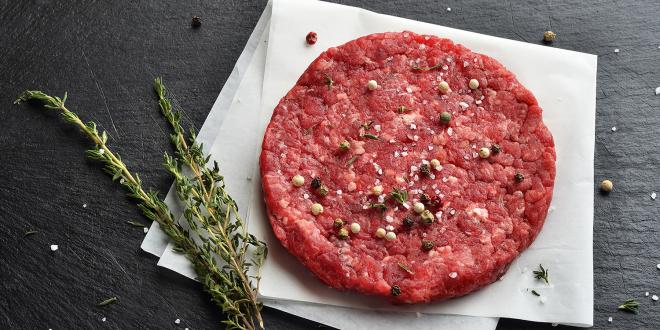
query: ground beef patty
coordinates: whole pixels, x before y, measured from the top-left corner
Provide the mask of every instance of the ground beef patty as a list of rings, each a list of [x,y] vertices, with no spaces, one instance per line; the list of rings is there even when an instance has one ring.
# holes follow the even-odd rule
[[[280,242],[323,282],[335,288],[388,297],[397,302],[416,303],[464,295],[498,279],[515,257],[533,241],[544,223],[553,190],[556,160],[552,135],[542,121],[542,111],[531,92],[497,61],[442,38],[402,32],[368,35],[322,53],[308,68],[275,109],[265,134],[260,162],[264,193],[271,225]],[[449,122],[443,122],[440,117],[444,111],[451,115]]]

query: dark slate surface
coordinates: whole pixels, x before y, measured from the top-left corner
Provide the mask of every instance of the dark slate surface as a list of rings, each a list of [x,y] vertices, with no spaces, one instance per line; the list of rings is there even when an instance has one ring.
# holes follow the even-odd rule
[[[33,107],[11,105],[15,96],[24,89],[41,89],[54,94],[69,91],[69,106],[83,118],[96,121],[112,135],[111,144],[150,185],[165,192],[171,181],[160,167],[162,151],[168,150],[167,128],[157,113],[150,85],[153,76],[163,75],[178,104],[186,109],[186,122],[200,127],[242,49],[266,2],[222,1],[22,1],[0,0],[0,277],[0,329],[123,329],[142,328],[165,329],[217,329],[222,317],[196,284],[155,266],[156,259],[139,250],[143,230],[126,225],[125,220],[145,221],[125,194],[99,170],[99,165],[84,158],[83,153],[88,144],[77,131],[60,122],[55,115]],[[559,34],[553,46],[599,55],[596,160],[596,181],[612,177],[616,191],[607,197],[596,193],[594,233],[595,328],[660,329],[660,306],[644,297],[645,290],[660,295],[660,234],[660,200],[652,201],[648,194],[660,188],[659,164],[660,98],[653,93],[660,81],[660,2],[656,1],[502,1],[394,1],[346,1],[346,3],[389,14],[538,44],[543,31],[550,28]],[[265,319],[270,329],[307,329],[320,325],[266,308]],[[642,307],[639,316],[616,312],[616,306],[630,296],[640,299]],[[550,325],[502,319],[499,329],[551,329]],[[115,295],[121,302],[102,308],[95,307],[96,302]],[[190,28],[191,15],[202,15],[204,25],[196,31]],[[25,230],[39,230],[37,235],[23,237]],[[50,252],[49,244],[60,244],[58,252]],[[614,323],[607,324],[607,316],[614,316]]]

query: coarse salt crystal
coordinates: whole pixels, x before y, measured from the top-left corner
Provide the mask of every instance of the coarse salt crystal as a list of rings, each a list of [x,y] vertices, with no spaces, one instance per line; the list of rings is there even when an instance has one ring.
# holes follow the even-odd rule
[[[465,102],[459,102],[459,106],[463,109],[465,109],[470,106]]]
[[[660,264],[657,264],[657,269],[659,269],[660,271]]]
[[[417,128],[416,124],[412,123],[411,125],[410,123],[410,129],[415,130]]]
[[[394,229],[395,228],[391,225],[388,225],[384,228],[388,231],[393,231]]]
[[[401,151],[401,156],[406,157],[408,154],[408,152],[404,151],[402,153]]]
[[[378,201],[379,203],[383,203],[385,198],[384,195],[379,195],[378,197]]]
[[[414,141],[418,141],[419,140],[419,136],[415,135],[414,134],[413,139]]]
[[[451,209],[450,212],[451,215],[455,215],[456,212],[455,209]]]
[[[102,322],[106,322],[106,317],[103,317],[102,320]]]
[[[58,250],[58,245],[51,245],[50,247],[51,251],[55,251]]]
[[[657,295],[653,295],[652,298],[652,300],[657,301],[659,300],[659,297]]]
[[[336,193],[338,195],[342,195],[343,191],[342,193],[342,190],[337,190]]]
[[[406,86],[406,90],[408,93],[412,93],[412,89],[409,85],[407,88]]]
[[[545,296],[541,296],[540,298],[540,302],[543,304],[547,301],[547,297]]]
[[[431,151],[435,148],[431,145],[429,145],[428,148],[429,151]]]
[[[85,204],[82,205],[84,209],[85,208],[87,207],[87,206],[86,202]]]
[[[656,192],[652,192],[651,195],[650,195],[653,200],[655,200],[657,196]]]
[[[397,142],[393,139],[390,139],[389,141],[390,143],[394,143]]]
[[[455,278],[458,276],[457,272],[451,272],[448,274],[450,278],[454,279]]]
[[[645,292],[645,296],[648,297],[649,296],[649,292]]]
[[[450,126],[447,130],[447,133],[450,137],[453,133],[453,130]]]
[[[308,199],[309,198],[309,194],[305,193],[303,196],[304,199]]]
[[[181,320],[179,319],[177,319],[173,322],[176,324],[180,324]]]
[[[381,125],[374,125],[374,128],[376,132],[380,132],[381,130]]]
[[[145,234],[147,233],[149,229],[146,227],[145,228],[144,226],[143,231]]]
[[[660,87],[657,87],[655,90],[655,95],[660,95]]]
[[[389,223],[390,223],[394,220],[393,217],[388,215],[388,216],[385,217],[385,221]]]
[[[610,129],[614,132],[618,131],[617,130],[617,127],[615,126],[614,126]]]
[[[445,10],[447,10],[447,12],[451,12],[451,8],[449,7]]]
[[[464,67],[468,67],[470,64],[466,61],[464,61],[463,64]]]
[[[615,50],[614,48],[614,53],[619,53],[620,50],[617,48]]]
[[[476,99],[475,104],[479,105],[483,102],[481,100],[477,100]]]
[[[611,317],[608,317],[608,322],[611,323],[613,322],[613,317],[609,316]]]

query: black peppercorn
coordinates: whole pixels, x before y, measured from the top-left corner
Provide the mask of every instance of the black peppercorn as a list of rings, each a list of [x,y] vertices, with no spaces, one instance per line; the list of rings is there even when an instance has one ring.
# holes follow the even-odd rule
[[[434,247],[434,243],[431,241],[426,240],[422,241],[422,250],[425,251],[429,251]]]
[[[194,16],[192,17],[191,26],[196,28],[200,26],[201,26],[201,18],[198,16]]]
[[[414,224],[414,220],[410,217],[406,217],[405,219],[404,217],[403,224],[408,227],[412,227]]]
[[[501,149],[501,146],[498,144],[493,144],[490,149],[493,154],[497,154],[500,153]]]
[[[399,286],[397,285],[393,285],[391,288],[391,292],[392,296],[399,296],[401,294],[401,290]]]
[[[524,175],[522,173],[518,172],[517,172],[514,177],[515,181],[519,183],[523,181],[524,179]]]
[[[316,189],[320,188],[322,183],[320,177],[314,177],[310,184],[311,188]]]
[[[420,167],[420,173],[424,175],[425,176],[430,176],[431,172],[430,173],[430,168],[428,164],[422,164]]]

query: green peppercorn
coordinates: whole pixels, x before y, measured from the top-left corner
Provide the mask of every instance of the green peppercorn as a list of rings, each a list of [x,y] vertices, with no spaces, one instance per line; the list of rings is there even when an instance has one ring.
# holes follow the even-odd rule
[[[429,251],[434,247],[434,243],[432,241],[424,240],[422,242],[422,250],[425,251]]]
[[[338,232],[338,237],[341,239],[345,239],[349,237],[349,233],[347,229],[345,228],[341,228]]]
[[[420,166],[420,173],[424,175],[425,176],[430,176],[431,173],[430,168],[428,164],[423,164],[421,165]]]
[[[311,188],[316,189],[320,188],[322,184],[321,179],[320,177],[314,177],[310,184]]]
[[[408,227],[412,227],[414,224],[414,220],[410,217],[406,217],[405,219],[404,217],[403,224]]]
[[[493,144],[490,149],[493,154],[497,154],[501,152],[501,146],[498,144]]]
[[[399,286],[397,285],[393,285],[391,288],[391,292],[392,296],[399,296],[401,294],[401,290]]]
[[[428,210],[424,210],[421,214],[421,218],[423,223],[426,224],[432,224],[435,220],[435,216]]]
[[[452,117],[450,113],[448,112],[442,112],[440,116],[440,119],[441,123],[446,124],[450,122]]]
[[[340,150],[345,151],[349,150],[350,148],[350,142],[346,140],[343,140],[339,145]]]
[[[397,109],[399,113],[405,113],[407,111],[407,107],[403,105],[399,107],[397,108],[399,109]]]
[[[322,184],[316,191],[320,196],[324,196],[324,197],[328,195],[329,190],[326,186]]]
[[[515,181],[519,183],[523,181],[524,181],[524,175],[522,173],[518,172],[517,172],[514,177]]]
[[[334,220],[333,224],[334,228],[339,229],[344,225],[344,221],[342,219],[338,218]]]

